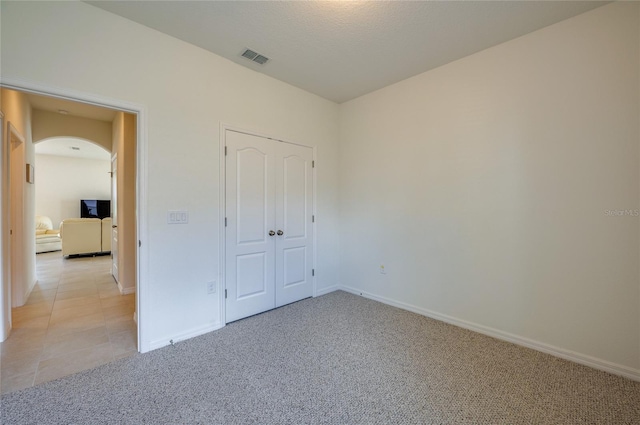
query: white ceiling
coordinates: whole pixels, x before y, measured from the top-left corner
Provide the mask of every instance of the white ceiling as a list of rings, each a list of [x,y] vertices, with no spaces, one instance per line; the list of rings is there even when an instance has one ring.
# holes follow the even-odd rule
[[[103,148],[97,145],[82,139],[57,137],[44,140],[35,144],[35,154],[62,156],[87,159],[110,160],[111,154]],[[72,147],[80,148],[78,150],[72,149]]]
[[[188,42],[247,67],[339,103],[346,101],[458,59],[600,6],[607,2],[581,1],[279,1],[152,1],[87,1],[93,5]],[[266,65],[261,66],[239,56],[246,47],[272,59]]]

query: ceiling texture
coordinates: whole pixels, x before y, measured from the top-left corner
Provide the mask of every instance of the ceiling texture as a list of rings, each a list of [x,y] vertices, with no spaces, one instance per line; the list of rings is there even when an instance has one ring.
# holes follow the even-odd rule
[[[278,1],[128,1],[87,1],[93,5],[205,49],[232,61],[338,103],[342,103],[386,86],[603,5],[608,2],[584,1]],[[271,59],[264,66],[240,56],[246,47]]]

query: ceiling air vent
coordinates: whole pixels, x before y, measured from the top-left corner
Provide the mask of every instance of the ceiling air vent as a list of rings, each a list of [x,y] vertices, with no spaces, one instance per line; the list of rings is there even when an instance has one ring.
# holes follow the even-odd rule
[[[263,65],[270,60],[266,57],[262,55],[258,54],[253,60],[255,62],[261,65]]]
[[[267,57],[249,49],[245,49],[241,56],[259,64],[262,65],[266,64],[270,59]]]

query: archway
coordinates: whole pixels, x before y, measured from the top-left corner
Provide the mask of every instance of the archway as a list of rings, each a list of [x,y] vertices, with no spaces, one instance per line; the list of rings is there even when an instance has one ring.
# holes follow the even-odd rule
[[[46,216],[50,218],[55,227],[65,219],[81,217],[80,210],[80,201],[84,199],[92,199],[111,200],[111,153],[102,146],[90,140],[71,137],[51,137],[35,143],[35,166],[38,176],[35,186],[35,215],[40,216]]]

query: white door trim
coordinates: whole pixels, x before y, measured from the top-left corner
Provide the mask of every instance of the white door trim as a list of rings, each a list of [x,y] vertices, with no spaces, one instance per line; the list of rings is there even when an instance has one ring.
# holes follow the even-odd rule
[[[0,203],[0,342],[4,341],[9,335],[11,327],[11,299],[9,279],[7,277],[10,272],[8,264],[9,257],[1,254],[9,249],[8,241],[4,239],[9,237],[6,232],[8,216],[9,176],[8,157],[8,145],[5,144],[6,140],[4,122],[4,114],[0,109],[0,150],[1,171],[0,182],[1,192]]]
[[[26,139],[11,122],[7,120],[7,151],[9,202],[8,201],[9,220],[4,230],[8,232],[8,248],[6,252],[9,254],[9,292],[11,300],[11,308],[20,307],[25,304],[35,282],[27,282],[24,277],[26,275],[24,254],[25,234],[24,212],[26,183],[25,182],[26,175],[25,171],[26,161]],[[19,147],[13,148],[16,141]],[[16,174],[17,172],[19,178],[15,179]],[[16,275],[20,276],[19,280]]]
[[[280,138],[253,131],[244,129],[220,122],[220,129],[219,158],[219,167],[220,171],[219,180],[219,238],[220,242],[219,251],[219,264],[218,264],[220,288],[220,319],[221,327],[226,325],[226,305],[225,300],[226,278],[226,238],[225,223],[226,201],[226,164],[225,157],[226,135],[226,131],[232,131],[260,137],[291,144],[311,148],[313,152],[313,160],[315,164],[317,155],[317,151],[316,147],[300,143],[284,140]],[[315,271],[317,263],[317,237],[316,230],[317,213],[316,167],[312,168],[313,189],[312,206],[312,214],[316,219],[312,225],[313,237],[313,263],[312,267]],[[312,276],[313,296],[317,296],[317,291],[316,276]]]
[[[137,318],[138,351],[143,353],[150,350],[151,325],[148,318],[151,307],[148,280],[148,248],[145,244],[148,240],[148,227],[147,184],[148,180],[147,159],[147,112],[145,106],[121,100],[65,88],[46,85],[27,80],[3,77],[0,81],[0,87],[19,91],[64,99],[119,110],[137,115],[137,143],[136,198],[137,240],[143,243],[138,249],[137,262],[136,266],[137,282],[136,310]]]
[[[117,236],[118,216],[117,210],[118,204],[118,199],[119,191],[117,190],[118,178],[117,153],[114,153],[111,158],[111,170],[110,174],[111,178],[110,182],[111,190],[111,208],[112,226],[110,234],[111,240],[111,274],[118,286],[122,294],[124,295],[123,289],[119,277],[118,256],[119,252],[118,247],[118,236],[114,237],[114,232]]]

